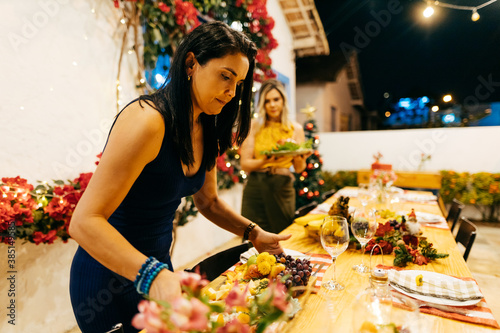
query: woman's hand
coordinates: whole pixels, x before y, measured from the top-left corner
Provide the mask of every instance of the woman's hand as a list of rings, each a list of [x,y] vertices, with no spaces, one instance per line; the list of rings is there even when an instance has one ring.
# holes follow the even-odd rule
[[[165,301],[172,302],[176,297],[181,296],[180,276],[166,269],[162,269],[153,281],[150,290],[149,295],[152,299]]]
[[[264,230],[257,226],[252,231],[249,239],[260,254],[262,252],[267,252],[271,254],[279,254],[283,252],[283,248],[281,246],[279,242],[287,240],[292,236],[291,234],[285,235],[281,235],[268,232]]]

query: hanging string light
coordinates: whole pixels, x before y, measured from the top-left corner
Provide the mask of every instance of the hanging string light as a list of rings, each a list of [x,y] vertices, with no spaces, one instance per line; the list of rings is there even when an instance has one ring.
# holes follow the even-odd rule
[[[424,17],[429,17],[433,15],[434,11],[433,5],[451,9],[471,11],[472,12],[471,19],[474,22],[479,20],[480,16],[478,10],[483,8],[497,1],[498,0],[490,0],[478,6],[469,6],[457,5],[445,3],[438,1],[426,1],[428,6],[424,9],[423,14]]]

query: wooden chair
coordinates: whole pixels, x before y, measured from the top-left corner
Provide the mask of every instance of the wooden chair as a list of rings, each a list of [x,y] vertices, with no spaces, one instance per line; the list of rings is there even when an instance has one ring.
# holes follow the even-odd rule
[[[447,214],[447,210],[442,197],[440,193],[438,193],[437,198],[438,198],[437,202],[443,216],[446,216]]]
[[[466,262],[476,237],[477,227],[465,217],[462,216],[460,226],[455,239],[457,243],[461,243],[465,247],[465,251],[463,257]]]
[[[220,252],[215,254],[205,259],[199,263],[195,265],[192,269],[188,269],[185,271],[197,273],[204,277],[208,280],[211,281],[215,279],[240,260],[240,254],[248,250],[251,244],[249,243],[244,243]]]
[[[331,190],[325,192],[321,195],[321,199],[323,203],[325,201],[337,192],[336,191],[335,189],[331,189]]]
[[[463,203],[456,199],[453,199],[453,201],[449,211],[446,219],[449,225],[450,223],[451,225],[451,231],[453,232],[455,228],[460,217],[461,212],[465,206]]]
[[[298,208],[295,212],[295,218],[301,217],[305,215],[318,206],[318,202],[314,201],[310,203]]]

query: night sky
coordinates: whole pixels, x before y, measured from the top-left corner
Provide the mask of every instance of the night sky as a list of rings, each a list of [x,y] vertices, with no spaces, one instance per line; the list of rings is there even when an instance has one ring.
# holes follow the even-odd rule
[[[427,4],[422,1],[398,0],[352,0],[348,1],[326,0],[315,0],[329,43],[331,52],[342,52],[340,45],[344,43],[344,48],[355,47],[360,50],[359,57],[362,85],[367,109],[380,109],[389,101],[395,102],[402,97],[414,97],[426,95],[437,100],[449,92],[458,103],[475,101],[488,102],[500,101],[500,0],[478,11],[481,17],[476,23],[471,20],[471,12],[437,7],[434,15],[427,19],[423,17],[422,13]],[[444,2],[461,5],[478,6],[487,0],[449,0]],[[371,11],[390,13],[389,8],[391,2],[390,22],[382,15],[385,27],[379,23]],[[369,40],[361,40],[359,31],[363,32]],[[384,92],[390,93],[390,100],[384,100]],[[476,89],[480,85],[484,86]]]

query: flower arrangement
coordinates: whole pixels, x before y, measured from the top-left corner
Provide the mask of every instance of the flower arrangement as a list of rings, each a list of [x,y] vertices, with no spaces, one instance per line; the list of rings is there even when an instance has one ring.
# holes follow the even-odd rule
[[[244,287],[236,283],[230,291],[224,301],[211,301],[205,291],[208,281],[201,278],[197,273],[177,272],[181,279],[182,295],[176,298],[171,303],[149,299],[141,301],[138,306],[140,312],[133,318],[132,325],[138,329],[146,329],[148,333],[195,332],[211,332],[215,333],[238,332],[263,332],[273,323],[287,318],[287,314],[291,309],[291,297],[283,284],[279,282],[271,283],[259,294],[253,297],[249,297],[248,286]]]
[[[370,181],[385,186],[390,186],[397,180],[397,176],[395,172],[391,170],[388,170],[374,169],[370,177]]]
[[[140,15],[140,20],[135,20],[135,14],[129,17],[130,24],[143,27],[143,38],[144,42],[143,61],[145,67],[150,69],[155,68],[158,58],[163,55],[172,56],[184,35],[199,25],[201,20],[205,21],[212,19],[222,21],[246,33],[256,44],[259,51],[256,58],[256,70],[254,74],[254,80],[260,81],[277,76],[271,69],[272,62],[269,53],[279,45],[272,33],[275,23],[273,18],[269,16],[266,6],[268,0],[237,0],[215,1],[191,0],[165,0],[161,1],[149,0],[131,0],[123,1],[113,0],[115,7],[126,7],[125,3],[133,3],[133,11]],[[139,49],[139,44],[134,47]]]
[[[380,245],[384,254],[394,253],[395,257],[393,263],[394,266],[403,267],[409,263],[413,263],[419,265],[425,265],[433,260],[448,257],[448,254],[442,254],[437,252],[432,243],[427,242],[426,237],[423,237],[414,213],[412,209],[407,222],[404,216],[400,216],[396,219],[390,220],[385,223],[380,223],[374,237],[366,245],[365,251],[369,253],[373,250],[373,254],[380,254],[380,248],[375,245]]]
[[[68,233],[68,226],[75,207],[84,192],[93,173],[82,173],[75,179],[67,184],[60,180],[56,180],[53,185],[43,182],[35,187],[19,176],[13,178],[3,177],[0,186],[0,242],[8,243],[12,241],[10,236],[4,233],[13,223],[16,227],[15,238],[38,244],[44,243],[51,244],[59,237],[66,242],[70,237]]]

